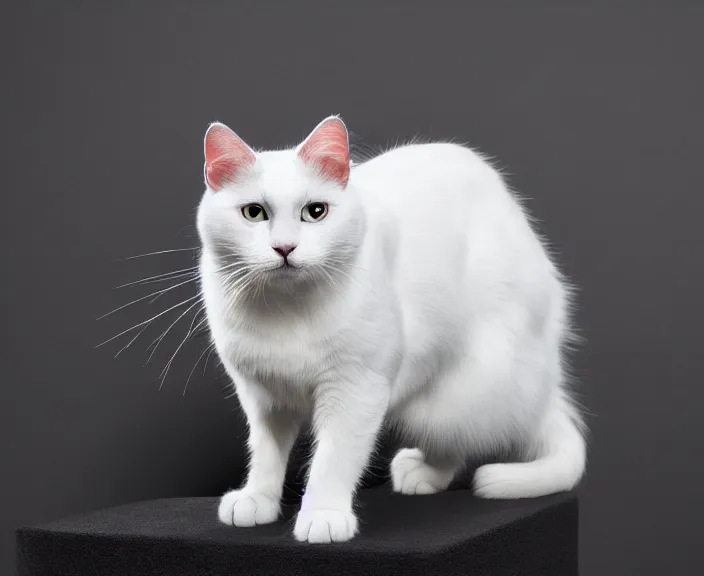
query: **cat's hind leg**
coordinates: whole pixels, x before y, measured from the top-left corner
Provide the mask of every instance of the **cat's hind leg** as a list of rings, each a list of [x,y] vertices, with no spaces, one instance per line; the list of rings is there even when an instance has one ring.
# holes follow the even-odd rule
[[[404,448],[397,453],[391,463],[391,475],[393,491],[408,495],[419,495],[432,494],[446,490],[461,466],[443,462],[429,462],[423,452],[417,448],[410,449]]]

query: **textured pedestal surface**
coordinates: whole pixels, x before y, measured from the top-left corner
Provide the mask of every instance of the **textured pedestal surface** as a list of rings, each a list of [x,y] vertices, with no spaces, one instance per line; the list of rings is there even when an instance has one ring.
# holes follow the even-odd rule
[[[286,518],[273,525],[242,529],[225,526],[216,521],[217,498],[161,499],[97,511],[32,528],[23,528],[16,532],[19,576],[232,576],[236,575],[289,576],[435,576],[577,576],[577,499],[572,493],[532,500],[510,501],[483,501],[474,498],[470,492],[460,490],[429,496],[394,496],[386,487],[362,491],[358,504],[361,534],[348,544],[312,545],[296,543],[291,535],[293,507],[287,509]]]

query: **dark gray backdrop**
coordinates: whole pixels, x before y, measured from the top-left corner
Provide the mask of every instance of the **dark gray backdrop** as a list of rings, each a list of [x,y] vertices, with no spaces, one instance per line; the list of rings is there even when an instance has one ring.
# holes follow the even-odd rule
[[[12,566],[12,528],[79,511],[149,497],[216,493],[235,483],[242,469],[243,429],[234,398],[226,399],[225,382],[212,359],[204,377],[200,362],[183,397],[184,383],[206,341],[201,337],[183,348],[161,390],[154,379],[182,338],[186,325],[176,326],[146,369],[144,347],[170,323],[156,322],[124,356],[112,358],[129,336],[94,351],[95,344],[194,294],[194,287],[96,323],[95,317],[148,292],[140,289],[111,290],[115,285],[194,264],[187,251],[120,262],[124,256],[197,245],[191,222],[202,188],[202,136],[210,120],[225,120],[256,147],[275,147],[298,141],[324,115],[338,113],[369,142],[384,144],[418,135],[465,140],[499,158],[558,251],[562,265],[580,287],[578,321],[588,342],[575,360],[593,430],[588,478],[582,488],[581,563],[584,575],[694,574],[695,545],[701,545],[703,468],[698,459],[703,435],[701,333],[704,96],[702,69],[704,14],[701,3],[605,2],[386,2],[359,0],[345,3],[279,2],[19,2],[6,5],[2,18],[2,245],[4,249],[1,431],[0,573]]]

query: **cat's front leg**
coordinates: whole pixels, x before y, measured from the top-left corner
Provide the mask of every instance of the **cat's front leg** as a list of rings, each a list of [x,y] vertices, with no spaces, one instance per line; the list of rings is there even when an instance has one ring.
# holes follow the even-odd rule
[[[368,373],[355,382],[341,381],[319,386],[316,391],[313,423],[316,445],[302,505],[295,524],[294,535],[297,540],[313,543],[345,542],[357,534],[357,520],[353,510],[353,500],[356,488],[374,447],[388,406],[389,396],[389,382],[377,374]]]
[[[248,475],[245,484],[239,489],[228,492],[221,498],[218,513],[219,518],[223,523],[240,527],[248,527],[275,522],[280,514],[280,504],[289,454],[299,433],[302,419],[300,415],[275,407],[264,390],[257,390],[256,384],[245,384],[240,379],[237,386],[237,393],[246,416],[249,429],[249,442],[250,458]]]

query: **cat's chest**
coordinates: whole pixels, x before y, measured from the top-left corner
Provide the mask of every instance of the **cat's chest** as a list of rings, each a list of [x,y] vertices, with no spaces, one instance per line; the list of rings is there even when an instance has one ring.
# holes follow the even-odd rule
[[[228,335],[228,340],[225,352],[229,360],[239,373],[260,382],[273,381],[299,386],[315,384],[325,377],[329,371],[329,360],[334,354],[334,341],[327,334],[304,324],[290,324],[259,328],[254,330],[247,328],[232,329]]]

